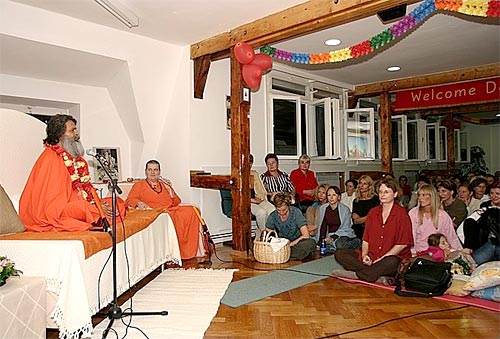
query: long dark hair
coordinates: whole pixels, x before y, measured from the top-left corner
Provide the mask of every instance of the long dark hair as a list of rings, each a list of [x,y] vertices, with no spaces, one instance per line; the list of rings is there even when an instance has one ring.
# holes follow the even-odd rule
[[[60,139],[66,131],[66,123],[69,121],[73,121],[77,125],[77,120],[73,117],[69,115],[61,114],[57,114],[50,118],[47,124],[46,131],[47,137],[43,141],[44,144],[55,145],[59,143]]]

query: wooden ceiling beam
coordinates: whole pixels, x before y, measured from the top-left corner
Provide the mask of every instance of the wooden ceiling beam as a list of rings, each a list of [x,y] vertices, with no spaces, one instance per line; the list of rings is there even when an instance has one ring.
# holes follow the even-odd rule
[[[466,105],[447,107],[438,108],[423,110],[415,110],[411,112],[420,113],[421,117],[433,116],[437,116],[451,114],[473,114],[485,112],[500,112],[500,102],[494,102],[490,103],[486,103]],[[402,114],[399,111],[398,114]]]
[[[383,82],[379,82],[355,86],[355,88],[349,95],[357,98],[377,96],[384,92],[396,92],[402,90],[453,83],[500,76],[500,64],[497,63],[458,70],[430,74],[407,78],[397,79]]]
[[[236,28],[232,30],[201,41],[191,45],[191,60],[203,56],[217,54],[217,58],[224,56],[229,56],[229,49],[242,40],[255,47],[259,47],[263,45],[273,43],[311,33],[343,24],[374,15],[378,12],[403,4],[411,4],[419,1],[417,0],[339,0],[337,4],[332,0],[311,0]]]

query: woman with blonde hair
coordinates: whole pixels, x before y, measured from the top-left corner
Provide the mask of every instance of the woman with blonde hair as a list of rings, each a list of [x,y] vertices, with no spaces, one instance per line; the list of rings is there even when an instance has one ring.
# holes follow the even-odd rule
[[[308,229],[311,236],[316,236],[318,227],[317,223],[319,214],[319,207],[327,202],[327,191],[329,187],[329,184],[321,184],[314,189],[314,193],[315,201],[312,205],[307,208],[305,215],[307,222]]]
[[[463,248],[455,231],[453,222],[450,216],[444,210],[440,208],[440,198],[434,186],[430,185],[423,185],[418,191],[418,205],[409,211],[409,214],[412,224],[414,243],[412,250],[412,255],[426,250],[428,246],[427,240],[430,235],[437,233],[443,234],[448,240],[451,246],[452,250],[460,250]]]
[[[353,228],[357,237],[362,240],[365,227],[366,216],[371,209],[379,205],[380,201],[377,195],[375,195],[375,189],[373,179],[367,175],[363,175],[359,178],[359,182],[356,191],[356,197],[353,202],[352,210]]]

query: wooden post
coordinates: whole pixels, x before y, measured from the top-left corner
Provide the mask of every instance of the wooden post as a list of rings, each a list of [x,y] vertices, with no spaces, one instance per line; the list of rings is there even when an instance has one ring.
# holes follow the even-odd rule
[[[393,174],[392,159],[393,152],[392,151],[392,133],[391,112],[390,97],[388,92],[382,92],[380,96],[380,108],[379,113],[381,129],[381,172]]]
[[[232,193],[232,219],[233,249],[241,251],[246,250],[249,242],[251,229],[250,194],[250,164],[249,160],[250,148],[250,124],[249,120],[250,102],[243,102],[243,85],[241,71],[241,66],[234,56],[234,47],[231,50],[231,140],[231,177],[233,182]]]
[[[447,114],[445,118],[447,130],[447,170],[450,175],[453,171],[455,166],[455,151],[454,153],[455,147],[454,133],[453,122],[453,114]]]

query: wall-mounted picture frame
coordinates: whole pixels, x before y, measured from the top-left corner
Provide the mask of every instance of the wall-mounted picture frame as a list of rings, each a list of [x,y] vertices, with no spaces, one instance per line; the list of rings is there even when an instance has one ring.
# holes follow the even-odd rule
[[[226,113],[226,129],[230,130],[231,128],[231,99],[229,95],[226,95],[225,103]]]
[[[93,147],[94,153],[101,156],[103,160],[103,165],[106,166],[113,179],[121,180],[121,168],[120,149],[117,147]],[[105,170],[101,164],[97,159],[94,159],[95,166],[94,167],[94,182],[108,182],[109,178]]]

